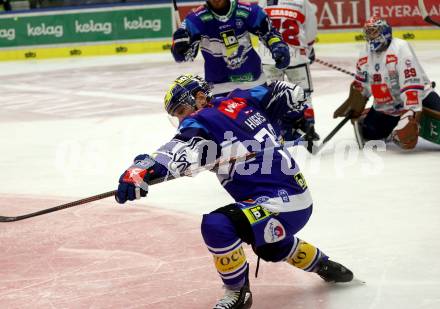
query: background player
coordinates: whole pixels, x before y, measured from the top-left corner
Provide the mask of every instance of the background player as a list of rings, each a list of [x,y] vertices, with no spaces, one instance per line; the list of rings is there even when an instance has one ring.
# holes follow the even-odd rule
[[[236,202],[220,208],[203,216],[201,229],[203,238],[214,259],[215,266],[226,288],[225,294],[214,307],[218,309],[237,308],[250,308],[252,303],[248,274],[249,268],[241,242],[250,243],[255,253],[264,260],[274,262],[286,262],[305,271],[314,272],[327,281],[346,282],[353,280],[352,272],[340,264],[332,261],[319,249],[294,236],[307,223],[312,211],[312,199],[304,178],[292,157],[279,144],[277,125],[271,123],[271,119],[280,119],[282,114],[301,112],[304,107],[304,94],[300,87],[282,82],[275,82],[268,86],[260,86],[247,91],[235,90],[228,97],[211,99],[210,87],[202,78],[188,74],[178,77],[166,94],[165,107],[168,113],[179,118],[180,125],[176,136],[152,155],[140,155],[135,158],[134,164],[121,175],[116,198],[120,204],[148,194],[148,182],[157,177],[164,177],[170,174],[181,174],[215,161],[218,157],[228,161],[231,155],[241,157],[252,149],[258,153],[250,160],[238,160],[228,166],[219,166],[215,171],[221,184]]]
[[[421,65],[409,43],[401,39],[392,37],[392,29],[384,19],[374,16],[367,20],[364,26],[364,32],[367,43],[365,49],[361,53],[356,65],[356,72],[355,81],[351,84],[349,97],[334,113],[334,117],[344,117],[348,115],[353,118],[361,117],[354,123],[360,145],[366,140],[373,140],[386,139],[390,134],[393,141],[403,149],[411,149],[416,146],[419,134],[419,125],[423,106],[440,112],[440,99],[437,93],[431,88],[431,84]],[[370,109],[364,110],[366,104],[370,95],[374,98],[373,105]]]
[[[190,61],[195,58],[200,48],[205,61],[205,78],[213,87],[213,95],[227,94],[235,88],[248,89],[266,82],[261,66],[261,59],[252,46],[250,33],[257,35],[262,43],[269,49],[276,65],[280,70],[288,66],[290,57],[288,47],[282,40],[280,35],[276,29],[272,27],[270,20],[261,8],[255,4],[247,4],[234,0],[208,0],[205,6],[201,6],[187,16],[173,35],[173,42],[171,50],[173,56],[177,62]]]
[[[264,72],[269,80],[287,80],[302,87],[307,95],[307,103],[309,107],[306,112],[307,120],[313,124],[315,122],[311,96],[313,89],[313,85],[310,70],[310,64],[314,62],[315,56],[313,45],[315,41],[318,29],[317,27],[316,6],[307,0],[259,0],[259,4],[263,7],[266,13],[271,19],[273,25],[280,33],[284,41],[288,44],[290,53],[290,62],[287,68],[283,69],[277,68],[271,56],[270,51],[264,44],[260,44],[259,49],[259,53],[262,59],[263,68]],[[314,140],[318,140],[319,136],[312,126]]]

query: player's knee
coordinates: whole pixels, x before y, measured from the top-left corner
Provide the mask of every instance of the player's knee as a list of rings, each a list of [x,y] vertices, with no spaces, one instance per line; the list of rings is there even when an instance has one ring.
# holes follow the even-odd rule
[[[203,216],[201,227],[201,232],[203,237],[205,241],[208,245],[213,241],[211,240],[217,241],[221,239],[225,239],[225,240],[237,237],[235,229],[232,223],[226,215],[219,213],[211,213]]]
[[[262,259],[268,262],[278,262],[284,260],[289,254],[292,248],[294,240],[292,237],[290,237],[276,243],[267,244],[254,248],[253,249],[256,254]]]

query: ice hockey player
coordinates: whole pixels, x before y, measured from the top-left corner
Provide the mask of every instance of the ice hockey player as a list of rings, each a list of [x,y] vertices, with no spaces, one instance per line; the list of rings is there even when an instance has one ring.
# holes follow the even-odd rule
[[[353,273],[342,265],[329,259],[320,249],[296,237],[296,233],[306,224],[312,212],[312,199],[306,182],[297,165],[289,153],[279,146],[277,124],[270,121],[288,113],[299,113],[303,108],[304,94],[300,87],[284,82],[275,82],[268,86],[258,86],[250,90],[235,90],[227,97],[211,98],[210,87],[201,77],[186,74],[177,78],[165,96],[165,109],[171,115],[179,118],[180,125],[174,138],[151,155],[143,154],[136,157],[133,164],[120,177],[116,200],[120,203],[146,196],[148,192],[148,183],[155,178],[186,173],[218,161],[231,163],[226,166],[218,165],[214,170],[221,184],[236,202],[225,206],[203,216],[201,230],[206,246],[213,256],[216,269],[226,288],[224,295],[213,308],[219,309],[251,308],[252,296],[249,283],[249,268],[243,248],[243,242],[250,244],[257,255],[267,262],[286,262],[302,270],[316,273],[328,282],[350,282],[353,278]],[[243,157],[251,151],[255,154],[250,160]],[[237,160],[230,160],[231,156]]]
[[[262,71],[260,57],[252,46],[250,33],[257,35],[262,43],[267,46],[278,69],[284,69],[289,63],[289,50],[287,44],[283,42],[279,33],[272,25],[270,20],[261,7],[255,4],[246,4],[236,0],[208,0],[206,4],[196,9],[187,16],[181,25],[174,33],[171,52],[177,62],[190,61],[195,58],[200,48],[205,61],[204,68],[206,81],[213,86],[213,96],[225,94],[225,95],[236,88],[247,89],[266,83],[266,78]]]
[[[398,38],[393,38],[391,28],[385,20],[374,16],[367,20],[364,26],[364,32],[367,43],[357,62],[355,80],[351,85],[349,98],[334,112],[334,117],[342,117],[349,116],[354,119],[359,118],[355,123],[355,129],[360,147],[367,140],[377,140],[390,138],[403,149],[413,149],[416,145],[418,140],[420,121],[423,107],[434,110],[440,111],[440,96],[431,88],[431,84],[409,43]],[[370,95],[374,98],[372,108],[364,109]]]
[[[313,86],[310,68],[310,64],[314,62],[315,56],[313,45],[315,41],[318,29],[317,25],[316,6],[308,0],[259,0],[259,5],[263,7],[266,13],[271,19],[273,25],[280,33],[284,41],[288,44],[290,52],[290,62],[287,68],[281,70],[277,68],[271,56],[270,50],[263,44],[259,44],[259,53],[262,59],[263,71],[269,80],[287,80],[302,87],[307,95],[307,102],[309,107],[306,111],[306,117],[313,125],[315,121],[311,95],[313,91]],[[319,139],[319,135],[313,131],[315,141]]]

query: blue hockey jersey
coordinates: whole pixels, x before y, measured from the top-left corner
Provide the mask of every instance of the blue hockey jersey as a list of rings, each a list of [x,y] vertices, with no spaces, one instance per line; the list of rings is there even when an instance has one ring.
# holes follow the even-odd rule
[[[199,48],[205,60],[205,80],[212,84],[246,82],[257,81],[262,73],[261,59],[252,46],[250,33],[257,35],[264,45],[268,46],[281,40],[280,34],[272,26],[268,17],[262,8],[255,4],[250,5],[235,1],[231,1],[232,8],[227,16],[218,16],[205,5],[198,8],[187,16],[181,26],[188,31],[192,47],[189,51],[190,55],[183,57],[173,52],[173,55],[178,62],[195,58]]]
[[[180,174],[194,169],[198,170],[201,165],[207,165],[213,162],[227,162],[217,167],[214,171],[217,175],[220,182],[230,195],[237,201],[255,200],[266,201],[265,208],[273,212],[280,212],[300,210],[309,207],[312,203],[311,197],[305,181],[294,160],[288,152],[281,147],[279,137],[279,125],[272,125],[271,120],[278,119],[287,114],[301,114],[305,106],[300,103],[295,107],[289,98],[289,93],[295,86],[280,81],[270,86],[261,86],[248,90],[237,90],[231,93],[228,97],[216,98],[210,102],[210,106],[202,109],[185,118],[181,123],[177,134],[172,140],[157,150],[153,157],[161,166],[155,177],[164,177],[167,173]],[[251,159],[246,159],[245,154],[256,153]],[[241,158],[235,161],[230,158]]]

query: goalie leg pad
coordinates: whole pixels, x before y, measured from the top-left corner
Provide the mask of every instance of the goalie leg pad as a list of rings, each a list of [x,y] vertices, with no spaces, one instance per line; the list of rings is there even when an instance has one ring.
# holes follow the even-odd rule
[[[423,108],[423,111],[420,123],[420,129],[419,136],[420,136],[427,140],[440,145],[440,112],[426,108]]]
[[[440,97],[436,92],[432,91],[422,102],[423,107],[425,108],[425,107],[435,111],[440,112]]]
[[[412,149],[416,146],[418,139],[419,130],[418,126],[418,122],[415,116],[415,111],[409,110],[401,116],[399,121],[392,133],[392,138],[395,143],[400,147],[407,150]]]

